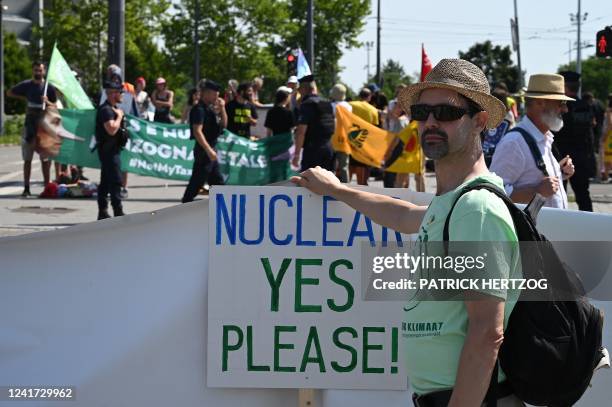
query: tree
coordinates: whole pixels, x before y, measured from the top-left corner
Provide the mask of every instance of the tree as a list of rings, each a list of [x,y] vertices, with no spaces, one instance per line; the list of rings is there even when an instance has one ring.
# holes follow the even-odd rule
[[[45,27],[34,27],[33,31],[34,37],[32,47],[38,47],[37,38],[43,37],[45,41],[41,57],[45,65],[49,62],[53,47],[56,42],[59,50],[73,70],[79,72],[85,91],[91,96],[96,94],[101,89],[101,76],[106,54],[106,43],[108,11],[106,0],[82,0],[77,2],[71,1],[54,0],[47,4],[44,10]],[[39,49],[33,48],[32,55],[38,54]]]
[[[219,0],[208,4],[201,12],[200,41],[202,52],[201,76],[211,78],[224,84],[231,78],[241,81],[250,80],[257,75],[266,77],[263,94],[265,100],[270,100],[276,88],[286,82],[285,58],[287,50],[300,47],[305,50],[306,30],[306,0]],[[359,45],[357,38],[364,25],[364,18],[369,11],[370,0],[329,0],[316,3],[314,16],[315,46],[315,73],[320,89],[329,89],[337,79],[340,68],[338,63],[344,47],[353,47]],[[175,12],[162,29],[172,66],[176,69],[189,72],[193,62],[193,36],[194,0],[187,0],[175,5]]]
[[[206,3],[206,7],[201,6],[199,30],[201,63],[200,77],[209,78],[225,85],[230,78],[240,81],[252,80],[256,76],[260,75],[268,78],[265,82],[266,87],[278,86],[280,78],[284,78],[284,67],[276,61],[266,43],[279,28],[280,21],[287,17],[283,7],[276,7],[274,0],[219,0]],[[193,26],[195,19],[195,5],[193,0],[186,0],[178,4],[174,4],[174,14],[163,23],[162,32],[172,69],[184,73],[183,86],[190,84],[194,62],[193,43]]]
[[[314,13],[315,59],[315,73],[320,89],[330,89],[338,79],[341,68],[339,64],[343,48],[350,49],[361,45],[357,39],[365,25],[365,17],[369,14],[371,0],[327,0],[315,2]],[[289,17],[284,26],[284,30],[278,33],[281,38],[276,49],[279,57],[278,51],[282,51],[299,46],[306,49],[306,12],[307,0],[290,0],[283,2],[288,8]]]
[[[70,1],[54,0],[45,6],[45,27],[34,27],[35,38],[45,37],[45,44],[42,54],[43,61],[49,61],[54,42],[58,43],[58,48],[72,68],[80,73],[84,89],[92,96],[100,91],[107,64],[108,0],[90,0]],[[168,59],[157,44],[161,30],[162,23],[166,18],[166,12],[170,5],[170,0],[160,0],[153,2],[146,0],[130,0],[126,5],[125,28],[126,28],[125,59],[126,72],[124,80],[133,81],[138,75],[153,79],[163,73],[172,78],[174,73],[168,65]],[[33,46],[37,46],[37,41],[32,41]],[[33,53],[38,52],[34,48]]]
[[[592,56],[582,62],[582,92],[591,91],[596,97],[604,102],[604,105],[607,105],[607,100],[609,92],[612,92],[612,60],[599,58]],[[572,62],[570,65],[566,64],[559,67],[558,71],[561,72],[567,70],[576,71],[576,63]]]
[[[390,59],[386,61],[381,70],[383,81],[382,91],[389,99],[393,99],[395,96],[395,91],[397,86],[402,83],[408,85],[413,83],[413,78],[405,73],[403,66],[397,61]],[[375,82],[375,77],[373,76],[370,81]]]
[[[28,54],[27,49],[18,42],[15,34],[4,32],[4,82],[7,90],[21,81],[31,78],[32,73],[31,64],[32,62]],[[12,98],[5,98],[5,112],[8,114],[16,114],[25,112],[26,103],[20,99]]]
[[[498,45],[493,47],[492,42],[488,40],[482,43],[475,43],[466,53],[459,51],[459,58],[466,60],[471,62],[483,70],[488,79],[491,84],[495,84],[501,82],[505,82],[510,92],[518,92],[518,67],[514,65],[511,59],[512,52],[509,46],[502,47]]]

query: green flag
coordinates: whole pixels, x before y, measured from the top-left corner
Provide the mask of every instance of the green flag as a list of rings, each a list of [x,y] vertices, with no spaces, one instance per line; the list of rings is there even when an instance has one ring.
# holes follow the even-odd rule
[[[55,45],[54,45],[47,75],[47,81],[61,91],[67,102],[69,108],[80,109],[94,109],[94,107],[69,66]]]

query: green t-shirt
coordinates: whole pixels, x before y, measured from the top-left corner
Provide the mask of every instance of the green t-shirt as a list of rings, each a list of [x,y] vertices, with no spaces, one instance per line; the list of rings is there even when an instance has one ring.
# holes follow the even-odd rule
[[[424,394],[454,387],[461,353],[467,332],[468,322],[468,315],[463,301],[423,301],[406,304],[402,333],[405,342],[407,371],[412,387],[417,394]],[[463,195],[454,208],[449,226],[449,241],[517,242],[517,238],[510,213],[502,200],[486,190],[476,190]],[[462,188],[476,181],[484,181],[492,183],[503,190],[503,180],[495,175],[490,173],[467,181],[454,190],[439,196],[434,197],[427,210],[420,227],[418,239],[422,242],[443,240],[444,223],[454,201]],[[486,271],[488,278],[521,278],[520,259],[517,244],[510,244],[511,249],[498,253],[493,262],[489,261]],[[505,299],[504,329],[519,294],[518,290],[490,290],[485,293]],[[506,378],[501,371],[498,379],[502,381]]]

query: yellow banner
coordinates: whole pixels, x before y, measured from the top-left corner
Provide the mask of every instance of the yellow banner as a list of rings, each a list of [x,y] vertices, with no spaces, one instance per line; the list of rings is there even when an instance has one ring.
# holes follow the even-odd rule
[[[412,121],[409,125],[404,128],[401,132],[397,134],[404,146],[402,153],[386,170],[390,172],[401,173],[408,173],[421,174],[423,171],[423,164],[424,155],[421,148],[418,133],[418,125],[416,121]]]
[[[343,107],[339,105],[336,108],[336,130],[332,138],[332,145],[335,151],[347,153],[360,162],[370,166],[380,168],[386,151],[396,135],[371,124],[349,112]]]

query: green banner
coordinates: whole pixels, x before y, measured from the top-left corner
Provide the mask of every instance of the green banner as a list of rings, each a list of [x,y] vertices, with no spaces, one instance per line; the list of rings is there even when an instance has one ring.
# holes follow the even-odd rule
[[[225,130],[223,135],[219,139],[217,143],[217,150],[220,172],[225,177],[227,185],[263,185],[284,180],[293,174],[290,168],[288,159],[272,161],[271,158],[287,151],[293,145],[292,133],[281,134],[255,141],[244,138]]]
[[[147,121],[128,115],[126,121],[130,135],[130,140],[121,154],[122,170],[132,173],[166,179],[188,180],[192,173],[194,140],[190,140],[189,125],[173,125]],[[233,134],[226,130],[217,142],[217,148],[220,170],[228,185],[262,185],[287,179],[292,173],[287,159],[272,161],[272,158],[288,150],[294,142],[290,133],[275,136],[256,141],[251,141]],[[91,168],[100,168],[97,152],[91,152],[95,145],[95,110],[77,110],[65,109],[60,111],[62,116],[64,128],[85,140],[81,141],[64,139],[59,154],[54,159],[62,163],[78,165]]]

